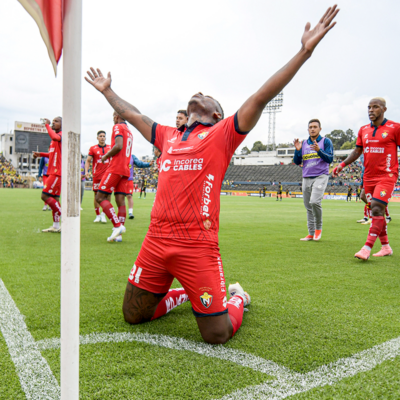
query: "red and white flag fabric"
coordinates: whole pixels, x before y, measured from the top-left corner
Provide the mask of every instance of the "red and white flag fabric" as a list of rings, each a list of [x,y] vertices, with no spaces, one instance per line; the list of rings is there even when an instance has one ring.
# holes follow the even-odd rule
[[[37,23],[42,37],[48,50],[48,53],[54,69],[55,74],[57,74],[57,65],[61,56],[63,44],[62,22],[63,0],[18,0],[21,4]]]

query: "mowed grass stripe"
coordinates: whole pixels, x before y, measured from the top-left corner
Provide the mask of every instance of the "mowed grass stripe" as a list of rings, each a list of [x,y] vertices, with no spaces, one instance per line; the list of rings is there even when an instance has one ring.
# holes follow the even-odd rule
[[[324,201],[324,228],[321,243],[302,243],[298,239],[306,234],[305,211],[301,199],[284,199],[281,203],[272,199],[221,197],[220,246],[227,282],[239,281],[252,296],[250,312],[245,314],[243,326],[227,346],[270,360],[298,372],[304,373],[400,336],[400,326],[398,318],[399,300],[399,279],[397,246],[399,242],[400,224],[395,218],[389,226],[389,235],[395,252],[394,256],[363,263],[353,257],[365,241],[368,226],[361,226],[354,221],[362,217],[363,205],[339,201]],[[105,241],[111,230],[111,224],[103,225],[93,224],[92,194],[86,191],[82,211],[81,266],[81,334],[85,335],[95,332],[137,332],[167,335],[202,342],[189,304],[183,305],[159,320],[132,328],[123,321],[121,306],[127,278],[147,229],[154,196],[140,200],[135,198],[134,221],[127,220],[127,232],[121,244],[109,244]],[[59,236],[40,234],[39,230],[51,225],[51,212],[41,212],[40,191],[1,189],[0,194],[3,224],[10,228],[0,233],[1,246],[0,275],[25,319],[28,328],[36,340],[59,336]],[[120,355],[103,357],[101,346],[94,353],[112,369]],[[229,379],[229,375],[217,373],[213,380],[216,388],[220,379]],[[400,204],[394,203],[389,206],[393,215],[400,213]],[[236,387],[244,387],[258,382],[243,382],[239,377]],[[158,380],[151,380],[151,374],[146,374],[146,379],[156,385]],[[49,362],[53,371],[58,362]],[[109,386],[118,391],[118,382]],[[191,398],[199,398],[195,392],[190,392]],[[82,375],[89,365],[82,364]],[[128,370],[132,360],[124,361]],[[143,351],[143,360],[149,359]],[[170,382],[171,389],[177,385]]]

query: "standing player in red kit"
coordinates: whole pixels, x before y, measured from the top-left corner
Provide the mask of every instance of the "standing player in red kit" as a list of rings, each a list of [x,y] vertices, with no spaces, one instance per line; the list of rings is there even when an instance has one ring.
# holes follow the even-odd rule
[[[360,251],[354,255],[356,258],[368,260],[373,246],[378,236],[382,245],[381,250],[373,255],[377,257],[386,256],[391,256],[393,252],[389,244],[387,232],[387,222],[385,218],[385,209],[392,195],[398,176],[398,171],[399,165],[397,155],[397,148],[400,144],[400,124],[386,119],[384,115],[386,111],[386,101],[382,98],[373,98],[369,103],[368,108],[368,112],[371,123],[362,127],[359,131],[356,143],[356,147],[350,155],[332,172],[335,177],[345,166],[350,164],[360,157],[363,152],[364,156],[364,167],[363,186],[367,200],[371,204],[372,220],[366,243]]]
[[[111,150],[101,157],[102,164],[110,159],[109,165],[100,182],[98,190],[95,197],[96,200],[113,224],[113,231],[107,241],[112,242],[127,230],[124,226],[126,215],[125,196],[127,192],[127,182],[130,175],[129,165],[131,156],[133,137],[125,121],[121,116],[114,112],[113,117],[114,124],[111,141]],[[113,191],[118,208],[118,216],[116,213],[110,201]]]
[[[85,163],[85,174],[87,179],[90,179],[89,172],[90,163],[92,160],[92,173],[93,185],[92,189],[94,193],[94,205],[96,216],[94,222],[97,223],[99,222],[106,223],[105,213],[100,214],[100,204],[96,200],[96,194],[99,188],[100,183],[103,176],[109,165],[109,158],[103,163],[101,159],[107,153],[111,150],[111,146],[106,144],[106,132],[102,130],[97,133],[98,144],[93,146],[89,148],[88,156]]]
[[[49,157],[47,172],[48,176],[40,198],[51,208],[53,216],[53,226],[47,229],[42,230],[42,232],[48,232],[57,233],[61,232],[60,222],[61,214],[61,207],[59,201],[61,190],[61,188],[62,156],[61,158],[62,119],[60,116],[53,119],[52,125],[50,128],[50,120],[46,119],[45,122],[45,126],[50,137],[52,139],[50,144],[48,153],[33,152],[33,158],[42,157]]]
[[[332,21],[339,10],[334,6],[327,11],[312,31],[308,22],[303,35],[301,50],[240,107],[237,113],[225,119],[221,104],[211,97],[198,92],[190,99],[187,109],[189,119],[187,125],[178,129],[160,125],[140,113],[138,109],[116,95],[111,88],[111,74],[106,79],[99,70],[91,69],[86,80],[102,93],[117,112],[139,130],[144,137],[162,151],[162,158],[157,193],[151,215],[151,223],[136,261],[129,276],[123,304],[124,319],[131,324],[141,323],[163,315],[171,309],[171,294],[168,290],[175,276],[182,285],[190,301],[202,338],[209,343],[226,343],[235,333],[242,323],[244,307],[250,303],[250,297],[238,283],[229,286],[230,298],[228,302],[222,262],[219,251],[218,240],[221,184],[234,152],[250,130],[256,125],[267,103],[285,87],[311,55],[316,46],[334,25]]]

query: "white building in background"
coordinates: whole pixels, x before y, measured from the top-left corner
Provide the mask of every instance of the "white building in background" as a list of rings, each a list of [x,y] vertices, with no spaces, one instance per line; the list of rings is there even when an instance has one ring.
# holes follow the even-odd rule
[[[0,135],[1,150],[4,157],[9,160],[20,175],[25,176],[36,176],[38,173],[40,158],[34,159],[32,155],[32,151],[47,152],[51,141],[51,140],[44,125],[39,123],[33,123],[16,121],[13,133],[4,133]]]

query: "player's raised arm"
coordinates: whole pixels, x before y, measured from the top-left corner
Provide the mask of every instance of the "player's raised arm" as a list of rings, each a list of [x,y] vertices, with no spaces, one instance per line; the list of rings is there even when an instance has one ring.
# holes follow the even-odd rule
[[[306,25],[304,33],[301,40],[302,46],[300,51],[281,69],[277,72],[254,94],[240,107],[238,114],[238,122],[240,131],[247,132],[251,130],[257,123],[267,103],[273,99],[291,80],[302,66],[311,56],[315,48],[331,28],[333,28],[336,22],[332,22],[339,11],[336,5],[328,9],[315,27],[311,30],[309,21]]]
[[[88,82],[100,92],[101,92],[113,108],[122,118],[130,123],[143,135],[146,140],[151,141],[151,131],[154,122],[146,116],[141,114],[137,108],[119,97],[111,88],[111,75],[109,71],[106,79],[99,69],[90,68],[90,71],[87,71],[89,78],[85,77],[85,80]]]

